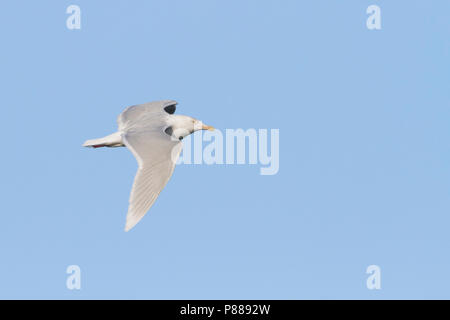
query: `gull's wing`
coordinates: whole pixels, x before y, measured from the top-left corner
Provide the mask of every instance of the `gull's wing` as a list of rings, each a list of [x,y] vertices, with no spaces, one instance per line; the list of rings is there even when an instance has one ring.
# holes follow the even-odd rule
[[[161,130],[159,128],[151,131],[132,131],[126,132],[123,136],[124,143],[134,155],[137,160],[139,166],[132,189],[129,201],[129,206],[126,221],[125,231],[129,230],[139,222],[153,204],[161,191],[167,183],[173,172],[177,160],[182,149],[182,145],[180,141],[175,141]]]
[[[155,128],[164,125],[169,115],[175,113],[177,102],[173,100],[162,100],[128,107],[121,113],[117,119],[118,129],[123,132],[130,130],[145,130],[148,128]]]

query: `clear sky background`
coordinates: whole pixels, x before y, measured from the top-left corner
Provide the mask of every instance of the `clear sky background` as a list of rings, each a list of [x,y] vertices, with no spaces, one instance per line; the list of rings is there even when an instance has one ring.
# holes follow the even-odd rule
[[[313,1],[210,1],[2,1],[0,7],[0,74],[2,117],[0,272],[0,298],[29,298],[90,299],[95,298],[198,299],[421,298],[450,298],[450,116],[449,1],[383,1],[379,0]],[[176,99],[179,103],[178,113],[193,116],[224,131],[228,128],[280,128],[280,170],[276,176],[261,176],[256,165],[180,165],[150,211],[130,233],[123,232],[129,194],[137,165],[131,153],[125,148],[91,150],[80,147],[86,139],[101,137],[116,130],[116,116],[127,106],[162,99]],[[381,6],[382,30],[372,32],[366,28],[367,6],[374,4]],[[71,3],[81,6],[81,30],[66,29],[66,9]],[[66,267],[75,264],[81,267],[81,291],[66,289]],[[373,263],[381,268],[381,290],[366,289],[366,268]]]

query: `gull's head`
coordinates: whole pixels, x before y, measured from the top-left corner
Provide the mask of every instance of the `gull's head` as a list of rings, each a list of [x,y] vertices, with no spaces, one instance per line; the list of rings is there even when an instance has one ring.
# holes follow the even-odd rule
[[[214,127],[205,124],[200,120],[188,116],[180,115],[172,115],[171,127],[173,131],[172,136],[180,140],[196,131],[202,130],[206,130],[213,131]]]

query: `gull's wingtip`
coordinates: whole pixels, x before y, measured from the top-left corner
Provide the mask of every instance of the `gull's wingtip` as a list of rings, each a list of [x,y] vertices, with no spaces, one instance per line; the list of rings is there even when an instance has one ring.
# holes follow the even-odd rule
[[[95,145],[95,140],[98,140],[96,139],[92,139],[90,140],[86,140],[82,145],[82,147],[88,147],[93,148]]]
[[[127,232],[133,228],[137,223],[139,221],[135,221],[133,220],[127,219],[125,226],[124,231]]]

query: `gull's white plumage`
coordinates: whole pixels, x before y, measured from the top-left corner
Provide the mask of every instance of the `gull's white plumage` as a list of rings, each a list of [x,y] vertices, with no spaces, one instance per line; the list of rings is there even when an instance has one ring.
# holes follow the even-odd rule
[[[142,218],[153,204],[173,173],[176,162],[182,149],[180,139],[195,131],[202,129],[212,129],[212,127],[206,126],[199,121],[190,117],[172,114],[175,110],[176,101],[170,100],[163,100],[129,107],[120,114],[117,120],[118,124],[118,132],[99,139],[88,140],[82,145],[89,147],[111,147],[126,146],[134,155],[138,163],[138,168],[130,196],[125,229],[127,231],[134,227]]]

